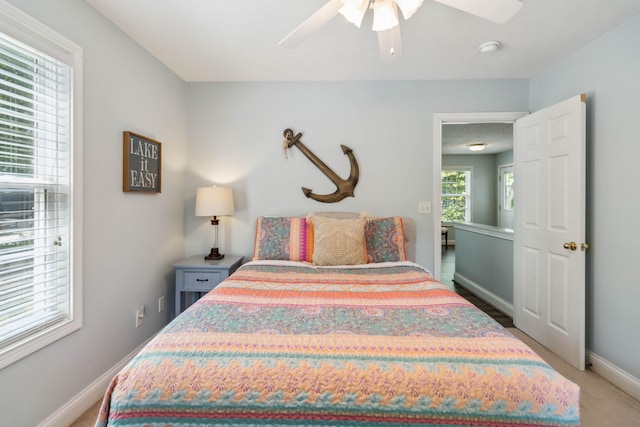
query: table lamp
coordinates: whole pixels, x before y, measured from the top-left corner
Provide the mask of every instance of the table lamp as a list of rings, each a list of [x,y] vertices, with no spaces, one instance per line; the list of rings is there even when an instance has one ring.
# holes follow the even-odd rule
[[[197,188],[195,214],[197,216],[206,216],[211,217],[211,223],[214,229],[214,242],[209,255],[205,256],[205,260],[218,260],[224,258],[224,255],[219,253],[218,246],[218,227],[219,221],[218,216],[230,215],[234,213],[234,204],[233,200],[232,189],[228,187],[223,187],[212,186],[208,187]]]

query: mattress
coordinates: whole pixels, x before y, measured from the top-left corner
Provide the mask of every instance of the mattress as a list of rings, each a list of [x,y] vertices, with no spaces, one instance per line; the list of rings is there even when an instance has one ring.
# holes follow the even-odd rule
[[[106,392],[97,426],[127,426],[327,426],[396,425],[435,426],[579,426],[579,388],[558,373],[529,348],[483,312],[435,280],[424,268],[409,262],[366,264],[362,266],[316,267],[304,263],[260,261],[246,264],[166,326],[113,380]]]

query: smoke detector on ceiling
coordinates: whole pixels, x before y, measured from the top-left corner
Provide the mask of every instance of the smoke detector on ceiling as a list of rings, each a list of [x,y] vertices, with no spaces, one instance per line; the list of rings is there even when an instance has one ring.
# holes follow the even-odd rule
[[[492,40],[494,41],[489,41],[482,44],[477,48],[483,53],[490,53],[495,51],[501,48],[502,43],[500,41]]]

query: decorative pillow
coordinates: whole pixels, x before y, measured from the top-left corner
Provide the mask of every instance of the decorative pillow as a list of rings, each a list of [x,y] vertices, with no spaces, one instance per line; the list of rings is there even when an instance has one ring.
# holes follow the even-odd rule
[[[313,216],[314,238],[313,263],[317,265],[353,265],[366,263],[366,257],[364,231],[366,220],[365,218],[356,218],[342,219]]]
[[[368,221],[365,228],[365,232],[367,259],[370,263],[384,262],[407,261],[406,255],[404,233],[403,225],[401,217],[392,217],[388,218],[382,218],[372,219]]]
[[[313,244],[313,224],[305,218],[301,217],[259,217],[256,222],[256,234],[254,246],[254,252],[252,260],[279,260],[302,261],[311,262],[312,258]]]

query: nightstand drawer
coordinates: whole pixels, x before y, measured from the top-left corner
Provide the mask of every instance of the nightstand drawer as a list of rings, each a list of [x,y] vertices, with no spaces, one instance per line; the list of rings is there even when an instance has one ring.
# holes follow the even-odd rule
[[[196,301],[203,295],[213,289],[232,274],[242,263],[244,257],[235,255],[227,255],[219,260],[207,260],[202,256],[193,256],[172,264],[176,271],[175,296],[175,315],[177,315]]]
[[[223,280],[223,272],[215,271],[184,271],[183,288],[186,291],[207,290],[211,290]]]

